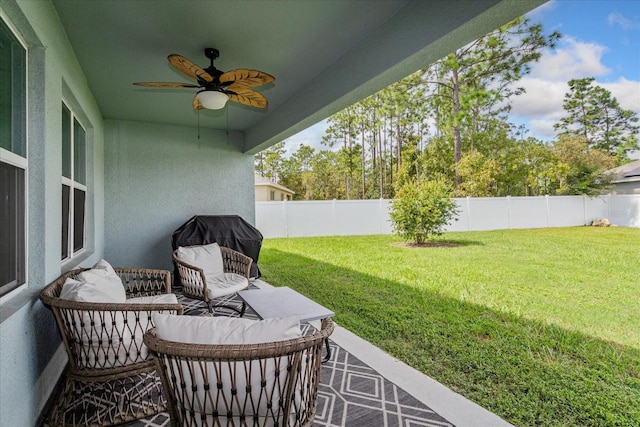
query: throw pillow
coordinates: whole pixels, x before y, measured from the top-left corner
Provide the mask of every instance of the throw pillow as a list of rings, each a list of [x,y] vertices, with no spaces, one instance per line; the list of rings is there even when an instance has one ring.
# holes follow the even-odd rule
[[[102,300],[75,299],[79,301],[98,302],[116,302],[120,303],[126,301],[126,292],[120,278],[109,263],[102,259],[91,269],[79,273],[77,277],[77,281],[85,283],[96,289],[92,290],[80,290],[78,297],[83,298],[82,294],[86,291],[91,298],[96,294],[98,297],[107,296]],[[61,292],[61,299],[63,297]]]
[[[177,258],[186,263],[196,267],[201,268],[206,276],[212,275],[216,276],[224,273],[224,268],[221,251],[219,246],[216,242],[208,245],[184,247],[179,247],[177,251]]]
[[[88,302],[95,303],[122,303],[126,301],[126,294],[123,299],[118,291],[116,291],[109,286],[103,286],[99,284],[68,278],[64,282],[59,298],[74,301]],[[121,284],[120,287],[124,290]]]

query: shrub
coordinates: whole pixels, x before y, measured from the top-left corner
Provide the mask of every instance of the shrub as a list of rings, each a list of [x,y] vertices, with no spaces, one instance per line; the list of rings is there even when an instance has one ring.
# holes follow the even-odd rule
[[[448,224],[450,220],[455,218],[458,213],[456,204],[451,198],[452,192],[442,181],[419,181],[406,183],[397,190],[395,199],[391,203],[390,216],[393,223],[394,231],[404,239],[420,244],[442,234],[444,226]]]

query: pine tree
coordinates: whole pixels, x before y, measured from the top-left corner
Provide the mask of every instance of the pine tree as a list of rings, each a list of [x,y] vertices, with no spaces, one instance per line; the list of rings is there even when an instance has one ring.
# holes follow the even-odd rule
[[[568,82],[569,90],[565,95],[563,107],[567,115],[560,120],[554,127],[563,137],[579,136],[583,137],[589,147],[599,149],[616,156],[620,160],[626,160],[630,151],[639,149],[637,134],[639,129],[638,124],[638,115],[632,111],[622,109],[617,100],[609,91],[595,84],[595,78],[590,77],[581,79],[573,79]]]

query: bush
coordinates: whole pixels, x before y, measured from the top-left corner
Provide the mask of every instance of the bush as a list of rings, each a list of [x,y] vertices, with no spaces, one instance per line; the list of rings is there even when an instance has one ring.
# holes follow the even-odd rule
[[[396,197],[392,202],[390,216],[396,233],[405,239],[420,244],[442,234],[444,226],[448,224],[450,220],[455,218],[458,213],[456,203],[451,199],[452,191],[442,181],[420,181],[406,183],[397,190]]]

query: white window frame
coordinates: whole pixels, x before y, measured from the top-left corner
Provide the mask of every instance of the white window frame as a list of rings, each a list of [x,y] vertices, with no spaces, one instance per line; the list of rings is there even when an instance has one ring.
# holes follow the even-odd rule
[[[23,283],[19,284],[14,284],[12,289],[12,283],[0,284],[0,286],[9,286],[9,291],[0,290],[0,303],[5,302],[18,293],[27,288],[28,284],[28,214],[28,180],[28,143],[29,139],[28,134],[29,111],[28,104],[29,71],[28,67],[29,57],[29,51],[24,40],[5,14],[0,9],[0,20],[6,25],[25,52],[24,76],[25,104],[24,118],[25,146],[25,156],[20,155],[0,147],[0,162],[24,170],[24,191],[22,195],[24,205],[22,210],[23,218],[22,254],[18,255],[22,266],[23,276],[18,279],[23,279]]]
[[[84,160],[85,164],[85,180],[86,182],[88,170],[86,152],[87,154],[87,127],[83,124],[78,116],[70,106],[72,104],[63,98],[62,103],[70,113],[70,149],[69,153],[71,168],[71,178],[65,177],[61,172],[61,195],[62,193],[62,185],[68,186],[70,189],[68,209],[69,213],[67,231],[67,241],[66,256],[60,259],[63,264],[84,253],[87,249],[87,229],[88,197],[88,188],[86,183],[81,183],[75,180],[76,176],[76,168],[74,152],[75,148],[75,128],[74,123],[77,122],[82,128],[84,132],[85,138],[84,142],[85,156]],[[81,190],[85,193],[84,209],[83,236],[82,247],[78,250],[74,252],[74,243],[75,205],[74,201],[75,197],[75,190]],[[61,215],[64,211],[61,199]],[[63,237],[61,229],[61,239],[65,238]]]

